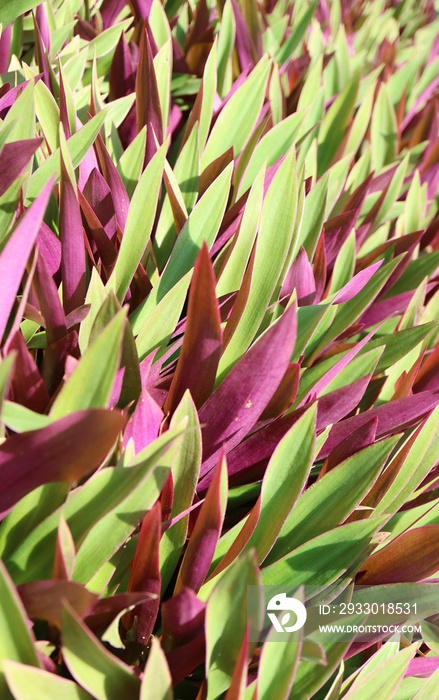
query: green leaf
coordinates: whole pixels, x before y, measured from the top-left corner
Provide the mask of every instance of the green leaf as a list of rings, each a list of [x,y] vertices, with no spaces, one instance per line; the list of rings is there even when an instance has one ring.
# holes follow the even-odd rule
[[[60,506],[65,500],[69,487],[66,483],[57,482],[43,485],[35,489],[20,500],[2,522],[0,530],[0,556],[5,562],[11,555],[22,543],[33,529]]]
[[[163,133],[166,133],[166,129],[168,125],[170,102],[170,90],[172,67],[172,43],[170,38],[159,50],[153,61],[156,78],[162,118],[162,125]]]
[[[351,280],[354,274],[356,254],[355,239],[355,231],[353,230],[341,248],[336,260],[332,274],[331,283],[328,296],[330,296],[339,290]]]
[[[437,268],[439,264],[439,251],[434,251],[417,259],[411,260],[403,273],[393,286],[386,298],[417,288],[426,276],[430,277]]]
[[[42,80],[37,80],[34,84],[35,113],[37,117],[45,138],[52,153],[59,147],[59,134],[60,112],[55,100],[52,94]],[[34,80],[37,72],[31,69],[24,63],[24,73],[28,79]]]
[[[342,523],[353,511],[367,493],[381,471],[388,456],[400,437],[395,436],[368,446],[342,462],[303,492],[283,526],[280,534],[265,563],[271,563],[320,534]],[[337,507],[333,508],[336,501]]]
[[[377,295],[386,282],[398,263],[400,262],[402,255],[398,257],[386,264],[381,265],[361,291],[348,301],[337,305],[337,309],[335,317],[330,327],[324,336],[313,350],[312,354],[309,359],[309,362],[313,359],[333,340],[347,328],[355,322],[366,309]]]
[[[331,643],[324,645],[324,650],[326,661],[326,665],[321,665],[313,664],[303,660],[299,662],[293,685],[293,689],[288,700],[302,700],[305,698],[312,698],[314,694],[333,674],[342,660],[344,655],[351,643],[351,640],[346,641],[346,632],[334,632],[331,638]],[[343,623],[347,625],[360,625],[364,621],[364,617],[359,615],[346,617]]]
[[[50,417],[55,420],[76,411],[92,408],[106,407],[109,398],[120,359],[122,336],[126,319],[126,309],[121,309],[113,319],[92,343],[85,354],[79,361],[75,369],[58,394],[50,412]]]
[[[208,685],[206,700],[214,700],[229,687],[247,625],[252,623],[248,619],[246,599],[248,585],[258,585],[258,574],[253,553],[250,551],[235,562],[226,571],[214,589],[207,603],[206,618],[206,664]],[[254,617],[254,628],[258,629],[261,611],[256,609],[251,611]]]
[[[439,696],[439,669],[437,669],[425,682],[421,689],[413,696],[413,700],[438,700]]]
[[[214,181],[194,208],[185,225],[179,235],[167,264],[159,280],[152,290],[147,298],[135,311],[130,318],[134,335],[138,334],[150,314],[156,309],[158,304],[165,296],[181,279],[187,272],[191,271],[203,242],[210,248],[218,232],[226,207],[230,186],[230,181],[234,163],[230,163]]]
[[[144,126],[124,152],[121,157],[117,166],[118,171],[123,181],[130,199],[132,199],[134,191],[140,179],[145,156],[146,136],[146,126]]]
[[[88,122],[67,141],[67,145],[74,169],[78,166],[84,158],[99,132],[105,118],[106,111],[102,110]],[[55,178],[54,184],[58,183],[60,179],[60,153],[58,149],[47,158],[33,174],[30,181],[26,204],[27,206],[35,199],[52,176]]]
[[[397,148],[398,131],[395,112],[388,93],[385,83],[381,83],[377,99],[373,109],[371,124],[371,132],[372,164],[374,169],[379,170],[384,166],[394,160]]]
[[[39,667],[40,663],[35,649],[33,636],[26,623],[27,617],[23,605],[13,584],[7,570],[2,561],[0,561],[0,618],[1,628],[0,641],[0,694],[3,699],[8,700],[13,697],[8,690],[3,670],[3,660],[8,659]]]
[[[196,409],[188,390],[184,395],[171,420],[170,427],[172,428],[185,418],[188,420],[187,429],[175,442],[162,461],[168,463],[171,468],[174,488],[174,498],[170,518],[174,518],[191,506],[197,485],[202,453],[201,438],[201,431]],[[164,532],[160,542],[160,569],[163,591],[168,584],[177,564],[186,540],[188,521],[187,515]]]
[[[3,398],[10,379],[13,367],[16,357],[16,353],[9,353],[5,358],[1,360],[0,365],[0,410],[4,410],[3,405]]]
[[[288,38],[280,48],[276,54],[277,61],[281,64],[285,63],[292,55],[300,43],[307,29],[311,23],[317,4],[317,0],[313,0],[310,5],[305,6],[299,17],[295,18],[294,25]]]
[[[296,422],[277,446],[271,458],[264,476],[261,493],[261,509],[258,522],[247,546],[256,548],[258,563],[262,562],[275,543],[285,521],[294,507],[294,513],[296,509],[295,503],[305,484],[314,457],[315,437],[316,404],[313,404],[307,412]]]
[[[402,506],[427,475],[439,459],[439,432],[437,428],[439,417],[439,407],[436,407],[422,426],[414,440],[398,471],[395,475],[388,488],[380,500],[375,510],[376,513],[394,513]]]
[[[138,518],[153,504],[160,491],[163,473],[166,469],[156,471],[160,478],[154,479],[154,470],[162,456],[173,442],[181,434],[183,427],[178,427],[165,433],[144,449],[124,468],[106,468],[94,474],[84,485],[77,488],[63,506],[48,517],[30,532],[10,556],[7,561],[9,569],[17,582],[50,578],[53,566],[53,560],[60,512],[64,517],[72,534],[77,550],[94,527],[98,527],[94,534],[99,534],[99,524],[108,513],[112,522],[117,521],[116,529],[107,543],[108,532],[100,533],[100,541],[95,544],[103,549],[97,553],[102,564],[106,561],[107,551],[112,549],[119,539],[121,530],[130,532],[135,528],[130,523]],[[125,505],[131,509],[129,517],[120,519],[120,512],[124,513]],[[142,498],[141,485],[147,484],[147,498]],[[77,566],[83,566],[84,555],[84,551]],[[94,535],[90,540],[90,544],[96,543]],[[95,572],[94,562],[92,562],[91,573]],[[84,565],[90,565],[85,559]]]
[[[218,369],[218,382],[222,380],[227,373],[244,353],[252,341],[264,316],[282,269],[290,246],[294,245],[292,238],[297,206],[297,174],[295,166],[295,153],[293,147],[280,166],[266,194],[262,210],[250,291],[244,310],[237,327],[229,343],[223,353]]]
[[[257,234],[263,200],[263,190],[265,174],[265,166],[263,166],[258,174],[255,178],[248,197],[240,227],[231,253],[217,283],[216,291],[218,297],[239,289],[248,263],[255,239]]]
[[[303,217],[299,231],[297,246],[298,250],[303,245],[311,261],[319,238],[322,230],[327,203],[327,195],[329,178],[329,174],[325,173],[314,186],[305,198]]]
[[[270,67],[266,59],[262,59],[247,79],[236,91],[224,107],[216,121],[206,145],[201,161],[201,170],[231,147],[233,147],[235,157],[240,153],[247,139],[255,125],[263,103]]]
[[[418,648],[419,644],[413,644],[408,647],[389,659],[382,663],[365,675],[359,681],[355,681],[346,695],[344,696],[345,700],[368,700],[372,696],[378,698],[392,698],[401,681],[408,666]]]
[[[173,172],[180,188],[184,203],[188,212],[192,211],[198,194],[199,172],[199,160],[198,139],[199,135],[195,126],[184,145],[175,165]],[[161,270],[169,258],[177,236],[172,209],[168,195],[166,195],[162,207],[154,240],[154,250],[158,266]]]
[[[165,655],[162,650],[159,642],[157,638],[153,636],[151,647],[145,668],[142,681],[139,700],[173,700],[172,681]]]
[[[354,119],[345,148],[345,153],[355,153],[359,148],[362,143],[369,124],[373,108],[373,100],[376,87],[374,83],[366,94],[360,106]]]
[[[274,697],[278,700],[288,700],[290,691],[301,655],[303,630],[301,629],[291,632],[283,633],[282,640],[278,640],[278,632],[272,627],[263,647],[259,664],[257,700],[270,700]],[[295,598],[299,598],[299,594],[295,593]]]
[[[211,123],[214,102],[217,86],[217,44],[215,40],[213,44],[205,65],[202,82],[202,98],[199,122],[199,148],[201,152],[204,148],[209,131]],[[223,13],[223,21],[221,25],[220,34],[223,27],[225,18]],[[224,13],[227,11],[224,7]]]
[[[102,645],[93,635],[68,604],[63,608],[62,621],[62,648],[63,658],[70,672],[77,681],[98,700],[118,700],[122,697],[127,700],[139,700],[140,681],[131,671],[129,667],[108,651]]]
[[[125,543],[145,514],[154,504],[158,498],[169,474],[170,468],[166,463],[166,458],[157,465],[157,445],[161,443],[157,440],[152,443],[136,457],[135,461],[138,465],[135,470],[138,475],[135,483],[126,497],[120,499],[115,508],[103,515],[93,526],[85,537],[77,552],[75,563],[73,580],[83,583],[87,583],[101,566],[105,564]],[[175,438],[181,431],[182,423],[171,432],[164,433],[167,437],[165,443],[169,444],[169,434]],[[145,464],[149,467],[145,475]],[[134,467],[129,465],[131,471]],[[142,474],[143,478],[139,479]]]
[[[266,162],[268,167],[275,163],[280,157],[289,151],[307,115],[307,110],[302,110],[291,115],[272,128],[267,133],[256,146],[254,150],[244,175],[240,184],[237,199],[251,186],[264,163]]]
[[[395,364],[399,360],[407,354],[428,336],[437,326],[437,322],[433,321],[432,322],[399,331],[391,335],[387,335],[379,336],[369,341],[360,351],[360,355],[365,353],[372,349],[384,346],[384,350],[378,362],[375,373],[379,373]]]
[[[117,403],[120,408],[124,408],[133,401],[137,401],[141,392],[141,378],[138,357],[134,339],[131,328],[129,324],[125,324],[122,336],[121,357],[120,355],[119,367],[124,370],[122,385]],[[93,341],[105,328],[120,311],[120,303],[112,292],[105,300],[100,309],[94,321],[89,341]]]
[[[87,42],[88,50],[88,55],[87,57],[90,62],[94,57],[98,58],[112,52],[115,48],[122,32],[126,32],[133,20],[129,18],[112,26],[104,31],[102,31],[98,34],[94,38]]]
[[[167,146],[166,141],[155,154],[146,168],[135,190],[129,209],[124,232],[116,263],[107,285],[107,289],[114,289],[121,303],[125,296],[149,240],[154,220],[162,177]]]
[[[285,581],[295,581],[299,584],[312,586],[312,596],[326,588],[340,577],[351,566],[370,543],[373,536],[382,526],[386,520],[385,516],[345,524],[315,537],[272,564],[263,568],[261,572],[262,585],[285,585]]]
[[[81,350],[81,354],[84,355],[86,349],[89,345],[93,325],[99,311],[109,295],[105,288],[97,269],[93,267],[85,301],[85,304],[90,305],[88,313],[86,317],[81,323],[79,333],[79,345]]]
[[[12,661],[5,661],[4,666],[5,676],[10,689],[13,693],[16,700],[48,700],[48,698],[61,698],[64,700],[92,700],[92,696],[85,690],[72,681],[58,676],[53,673]]]
[[[358,90],[360,74],[358,70],[329,108],[323,120],[320,130],[318,140],[319,145],[318,152],[318,174],[322,175],[329,167],[345,135],[347,127],[350,121]]]
[[[226,0],[223,7],[222,14],[222,20],[220,26],[218,41],[217,75],[218,89],[218,93],[222,98],[228,90],[224,88],[228,65],[230,65],[229,61],[235,41],[236,31],[236,25],[231,0]]]
[[[41,4],[41,0],[16,0],[12,3],[8,0],[0,0],[0,22],[3,26],[5,28],[14,21],[17,17]]]
[[[30,82],[10,108],[3,122],[2,128],[7,128],[12,125],[5,143],[12,143],[24,139],[30,139],[35,137],[35,119],[34,96],[34,81]],[[1,6],[2,0],[0,0],[0,18],[1,16]]]
[[[5,401],[2,406],[1,413],[1,421],[10,429],[17,433],[32,430],[36,430],[46,426],[53,421],[51,417],[37,413],[20,404],[9,401]]]
[[[136,345],[139,358],[141,361],[151,352],[157,348],[166,346],[174,330],[182,311],[192,274],[192,269],[165,295],[155,307],[145,321],[143,321],[143,315],[149,309],[145,304],[142,315],[133,314],[133,319],[129,319],[132,324],[133,333],[138,333],[136,340]]]

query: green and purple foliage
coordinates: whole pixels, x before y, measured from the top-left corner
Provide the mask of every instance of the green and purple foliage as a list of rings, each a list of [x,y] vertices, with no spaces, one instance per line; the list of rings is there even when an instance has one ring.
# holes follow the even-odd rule
[[[431,0],[295,0],[197,0],[0,0],[0,700],[122,700],[378,700],[431,700],[439,696],[439,6]],[[326,600],[348,600],[354,582],[376,596],[401,591],[415,601],[419,582],[428,582],[430,596],[419,608],[422,634],[318,643],[295,631],[283,643],[251,642],[248,623],[263,631],[258,609],[249,622],[246,605],[247,586],[300,584],[316,587]]]

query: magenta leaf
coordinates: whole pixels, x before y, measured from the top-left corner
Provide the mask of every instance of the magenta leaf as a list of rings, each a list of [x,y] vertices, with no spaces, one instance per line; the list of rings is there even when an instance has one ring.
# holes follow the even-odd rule
[[[157,438],[164,416],[162,411],[146,389],[143,389],[137,402],[136,407],[126,427],[123,438],[125,448],[131,438],[133,442],[135,455]]]
[[[6,143],[1,151],[0,164],[0,198],[11,185],[14,180],[24,173],[34,153],[42,143],[43,139],[38,138],[20,141],[16,141],[13,143]]]
[[[221,342],[222,336],[220,322],[220,314],[215,291],[215,277],[205,242],[196,260],[189,294],[188,311],[182,347],[180,353],[178,362],[164,407],[164,411],[172,413],[180,402],[186,390],[190,390],[194,402],[197,408],[203,405],[210,396],[214,387],[216,374],[221,352]]]
[[[52,179],[43,189],[37,198],[23,216],[0,254],[0,344],[26,267],[26,263],[36,239],[49,199],[53,184]]]
[[[0,496],[0,513],[4,514],[20,499],[38,486],[52,482],[64,482],[73,483],[98,467],[106,456],[125,424],[126,418],[121,412],[96,409],[74,413],[59,420],[44,428],[11,436],[0,447],[0,478],[2,485]]]
[[[274,394],[288,367],[294,348],[297,326],[297,314],[295,305],[287,309],[277,322],[269,328],[241,358],[201,409],[199,413],[200,423],[205,426],[202,431],[203,441],[203,462],[200,475],[205,476],[217,462],[223,443],[227,453],[240,442],[256,422]]]

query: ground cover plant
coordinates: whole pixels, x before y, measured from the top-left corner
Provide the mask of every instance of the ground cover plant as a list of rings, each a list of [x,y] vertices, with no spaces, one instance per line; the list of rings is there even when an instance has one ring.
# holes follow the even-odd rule
[[[439,434],[439,22],[435,2],[240,0],[184,2],[177,0],[0,0],[0,559],[0,697],[6,699],[189,700],[425,699],[439,698]],[[264,588],[287,586],[306,602],[362,601],[344,620],[358,626],[366,620],[366,603],[396,600],[409,604],[419,631],[348,638],[334,634],[323,641],[299,628],[274,642],[273,632],[264,633]],[[256,592],[256,604],[247,610],[248,586]],[[396,622],[387,609],[381,622]]]

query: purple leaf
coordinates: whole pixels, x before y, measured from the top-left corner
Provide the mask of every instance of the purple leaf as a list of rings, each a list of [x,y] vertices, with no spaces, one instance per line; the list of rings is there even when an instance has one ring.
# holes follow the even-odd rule
[[[184,588],[176,595],[164,602],[162,606],[162,646],[165,651],[169,651],[195,639],[204,632],[204,625],[206,605],[198,598],[192,590],[188,588]]]
[[[355,430],[332,451],[328,457],[326,462],[319,475],[319,478],[339,464],[360,450],[374,443],[375,439],[378,422],[378,418],[375,417],[359,428]]]
[[[0,37],[0,74],[7,73],[9,65],[9,56],[10,52],[11,38],[12,24],[10,24],[2,29],[2,33]]]
[[[26,263],[36,239],[47,206],[54,180],[50,180],[19,222],[0,254],[0,344],[26,267]]]
[[[51,277],[53,277],[57,285],[61,282],[61,243],[59,239],[47,225],[43,222],[42,222],[36,237],[36,241],[39,251],[39,257],[43,257]]]
[[[3,515],[25,495],[42,484],[59,481],[73,483],[98,467],[106,456],[126,422],[125,416],[121,412],[91,409],[86,411],[76,412],[41,429],[10,436],[0,447],[0,477],[2,485],[0,496],[0,511]]]
[[[324,223],[325,245],[325,252],[327,265],[329,271],[339,252],[341,247],[345,242],[349,236],[354,226],[359,214],[359,208],[354,210],[342,213],[330,219]]]
[[[322,430],[332,423],[336,424],[349,413],[357,407],[364,394],[372,376],[371,373],[346,386],[342,387],[323,396],[318,399],[318,405],[316,427],[318,431]]]
[[[297,327],[297,315],[296,306],[292,305],[257,341],[239,360],[199,412],[200,423],[205,426],[202,431],[203,439],[203,463],[200,474],[204,477],[217,462],[223,443],[227,453],[244,438],[255,423],[271,399],[287,369],[294,349]]]
[[[86,265],[84,241],[84,235],[78,201],[76,193],[76,189],[70,179],[61,153],[61,174],[60,195],[59,226],[62,251],[61,267],[62,271],[63,293],[63,305],[66,315],[84,303],[86,291]]]
[[[198,666],[205,661],[205,638],[204,633],[200,635],[187,644],[172,650],[166,654],[166,658],[169,668],[171,674],[172,682],[174,686],[184,680]]]
[[[41,367],[41,374],[48,391],[52,395],[60,384],[66,371],[67,363],[73,360],[78,360],[80,356],[78,341],[78,335],[74,330],[46,347]]]
[[[406,671],[404,675],[406,677],[411,677],[415,676],[421,678],[429,678],[439,667],[439,656],[434,656],[432,657],[418,657],[414,659],[410,662]]]
[[[366,312],[360,317],[359,321],[366,327],[371,327],[395,316],[402,314],[406,309],[416,290],[402,293],[383,300],[375,300]]]
[[[99,7],[99,11],[102,18],[103,24],[103,28],[106,29],[114,25],[117,18],[121,11],[125,8],[126,4],[126,0],[104,0]]]
[[[145,26],[141,36],[139,63],[136,80],[136,110],[137,130],[138,134],[145,125],[147,128],[147,132],[144,167],[147,165],[157,150],[156,137],[159,147],[163,142],[163,137],[162,116],[157,82],[153,60],[152,48],[148,32]]]
[[[273,396],[261,415],[260,419],[263,421],[277,417],[286,411],[293,403],[296,397],[299,384],[300,374],[300,363],[291,363],[288,367],[278,387]]]
[[[134,558],[132,564],[127,590],[147,593],[155,596],[124,615],[122,621],[125,628],[130,631],[137,617],[136,635],[138,643],[147,645],[159,611],[161,581],[159,563],[159,548],[161,532],[161,509],[160,502],[156,502],[152,509],[143,518]]]
[[[208,490],[203,504],[198,512],[197,519],[188,544],[180,569],[175,588],[175,594],[187,587],[197,592],[203,584],[208,573],[222,528],[225,510],[221,501],[221,490],[224,474],[227,467],[223,455],[219,462]]]
[[[152,3],[152,0],[129,0],[129,4],[135,16],[136,22],[138,22],[149,17],[150,12]]]
[[[207,246],[205,242],[196,260],[189,294],[187,320],[181,349],[177,365],[164,407],[165,413],[173,413],[187,389],[190,390],[193,400],[197,408],[203,405],[210,396],[214,387],[216,374],[221,354],[222,336],[218,303],[215,292],[215,277]]]
[[[115,50],[109,73],[110,97],[112,101],[132,93],[135,91],[135,80],[136,73],[135,66],[130,49],[126,41],[124,33],[121,31],[121,36]],[[122,0],[122,6],[126,3]]]
[[[232,0],[232,6],[236,27],[235,46],[240,64],[241,70],[252,69],[255,64],[255,51],[248,27],[241,12],[241,10],[236,0]]]
[[[161,409],[153,399],[146,389],[143,389],[139,398],[135,409],[125,429],[123,439],[125,448],[130,439],[133,439],[135,455],[150,443],[157,438],[164,415]]]
[[[361,291],[371,278],[377,269],[381,266],[384,261],[382,260],[364,269],[357,274],[336,294],[333,304],[339,304],[348,301]]]
[[[123,593],[112,596],[101,598],[94,603],[89,611],[85,616],[85,622],[90,629],[96,632],[102,631],[108,627],[111,622],[115,619],[120,612],[134,605],[139,605],[152,597],[148,594],[133,592],[129,593]]]
[[[37,309],[32,303],[34,300],[33,295],[32,284],[36,268],[38,254],[35,249],[29,261],[28,265],[26,278],[24,282],[21,297],[19,301],[17,310],[12,324],[8,330],[8,336],[5,341],[3,351],[5,355],[9,353],[9,346],[12,339],[20,328],[20,325],[24,315],[28,318],[34,318],[35,322],[39,324],[44,322]]]
[[[28,616],[31,620],[44,620],[60,629],[63,600],[67,601],[82,619],[98,599],[97,595],[87,590],[84,585],[73,581],[57,580],[43,580],[41,581],[32,581],[18,586],[17,590],[25,608]]]
[[[51,43],[51,39],[50,30],[48,22],[46,9],[44,4],[39,4],[36,9],[36,19],[43,44],[46,51],[50,53]]]
[[[36,295],[41,313],[44,319],[48,345],[60,339],[67,334],[67,326],[65,314],[59,297],[57,287],[50,273],[50,271],[43,257],[39,254],[37,262],[36,270],[33,281],[34,290]]]
[[[290,297],[295,288],[297,293],[298,306],[305,306],[313,304],[316,296],[316,287],[312,267],[310,263],[306,251],[302,245],[298,254],[287,273],[280,292],[280,298]]]
[[[24,173],[33,155],[43,141],[43,139],[38,138],[6,143],[1,151],[0,164],[0,198],[11,185],[14,180]]]
[[[356,577],[356,583],[367,586],[385,584],[418,582],[436,573],[439,568],[439,525],[427,525],[408,530],[404,532],[378,551],[370,556],[362,566]]]
[[[115,211],[110,189],[106,181],[95,167],[91,173],[83,190],[84,195],[97,217],[109,239],[113,239],[117,231],[117,227]]]
[[[106,273],[109,278],[112,268],[117,257],[117,252],[113,244],[106,233],[101,223],[83,194],[78,189],[78,195],[80,206],[83,216],[88,239],[93,253],[100,257],[105,268]]]
[[[18,331],[13,338],[9,346],[9,352],[16,351],[17,355],[11,380],[11,385],[12,397],[15,402],[21,404],[34,411],[43,413],[49,402],[49,395],[42,378],[33,358],[28,349],[21,332],[22,331]]]
[[[256,432],[230,452],[227,458],[229,479],[231,483],[245,483],[249,477],[252,482],[262,478],[267,463],[279,442],[305,411],[309,409],[310,403],[305,406],[288,414],[281,416]],[[204,492],[211,480],[211,472],[199,482],[199,492]]]
[[[383,437],[387,433],[398,431],[413,424],[422,418],[439,404],[439,393],[426,391],[417,394],[393,401],[346,419],[333,426],[325,443],[318,455],[320,459],[326,457],[346,438],[355,430],[364,425],[373,418],[378,417],[377,438]]]
[[[327,272],[325,245],[325,234],[323,230],[317,244],[314,256],[314,264],[313,273],[315,281],[315,287],[316,291],[315,298],[315,303],[318,304],[322,297],[325,289]]]
[[[400,126],[401,133],[403,133],[406,128],[410,126],[410,122],[420,109],[434,93],[436,89],[439,85],[439,76],[432,80],[417,99],[415,103],[411,109],[407,113],[403,119]]]
[[[338,375],[356,356],[360,351],[369,341],[371,339],[378,329],[374,328],[370,333],[365,336],[362,340],[358,342],[330,369],[324,375],[309,391],[303,400],[301,401],[300,406],[301,406],[313,395],[319,395]]]
[[[99,133],[95,141],[95,146],[98,156],[101,171],[109,187],[111,194],[116,216],[117,222],[123,233],[130,203],[127,192],[122,180],[104,143]]]
[[[5,110],[13,105],[17,99],[25,89],[29,83],[29,80],[22,83],[6,92],[0,99],[0,115],[3,119],[5,115]]]

